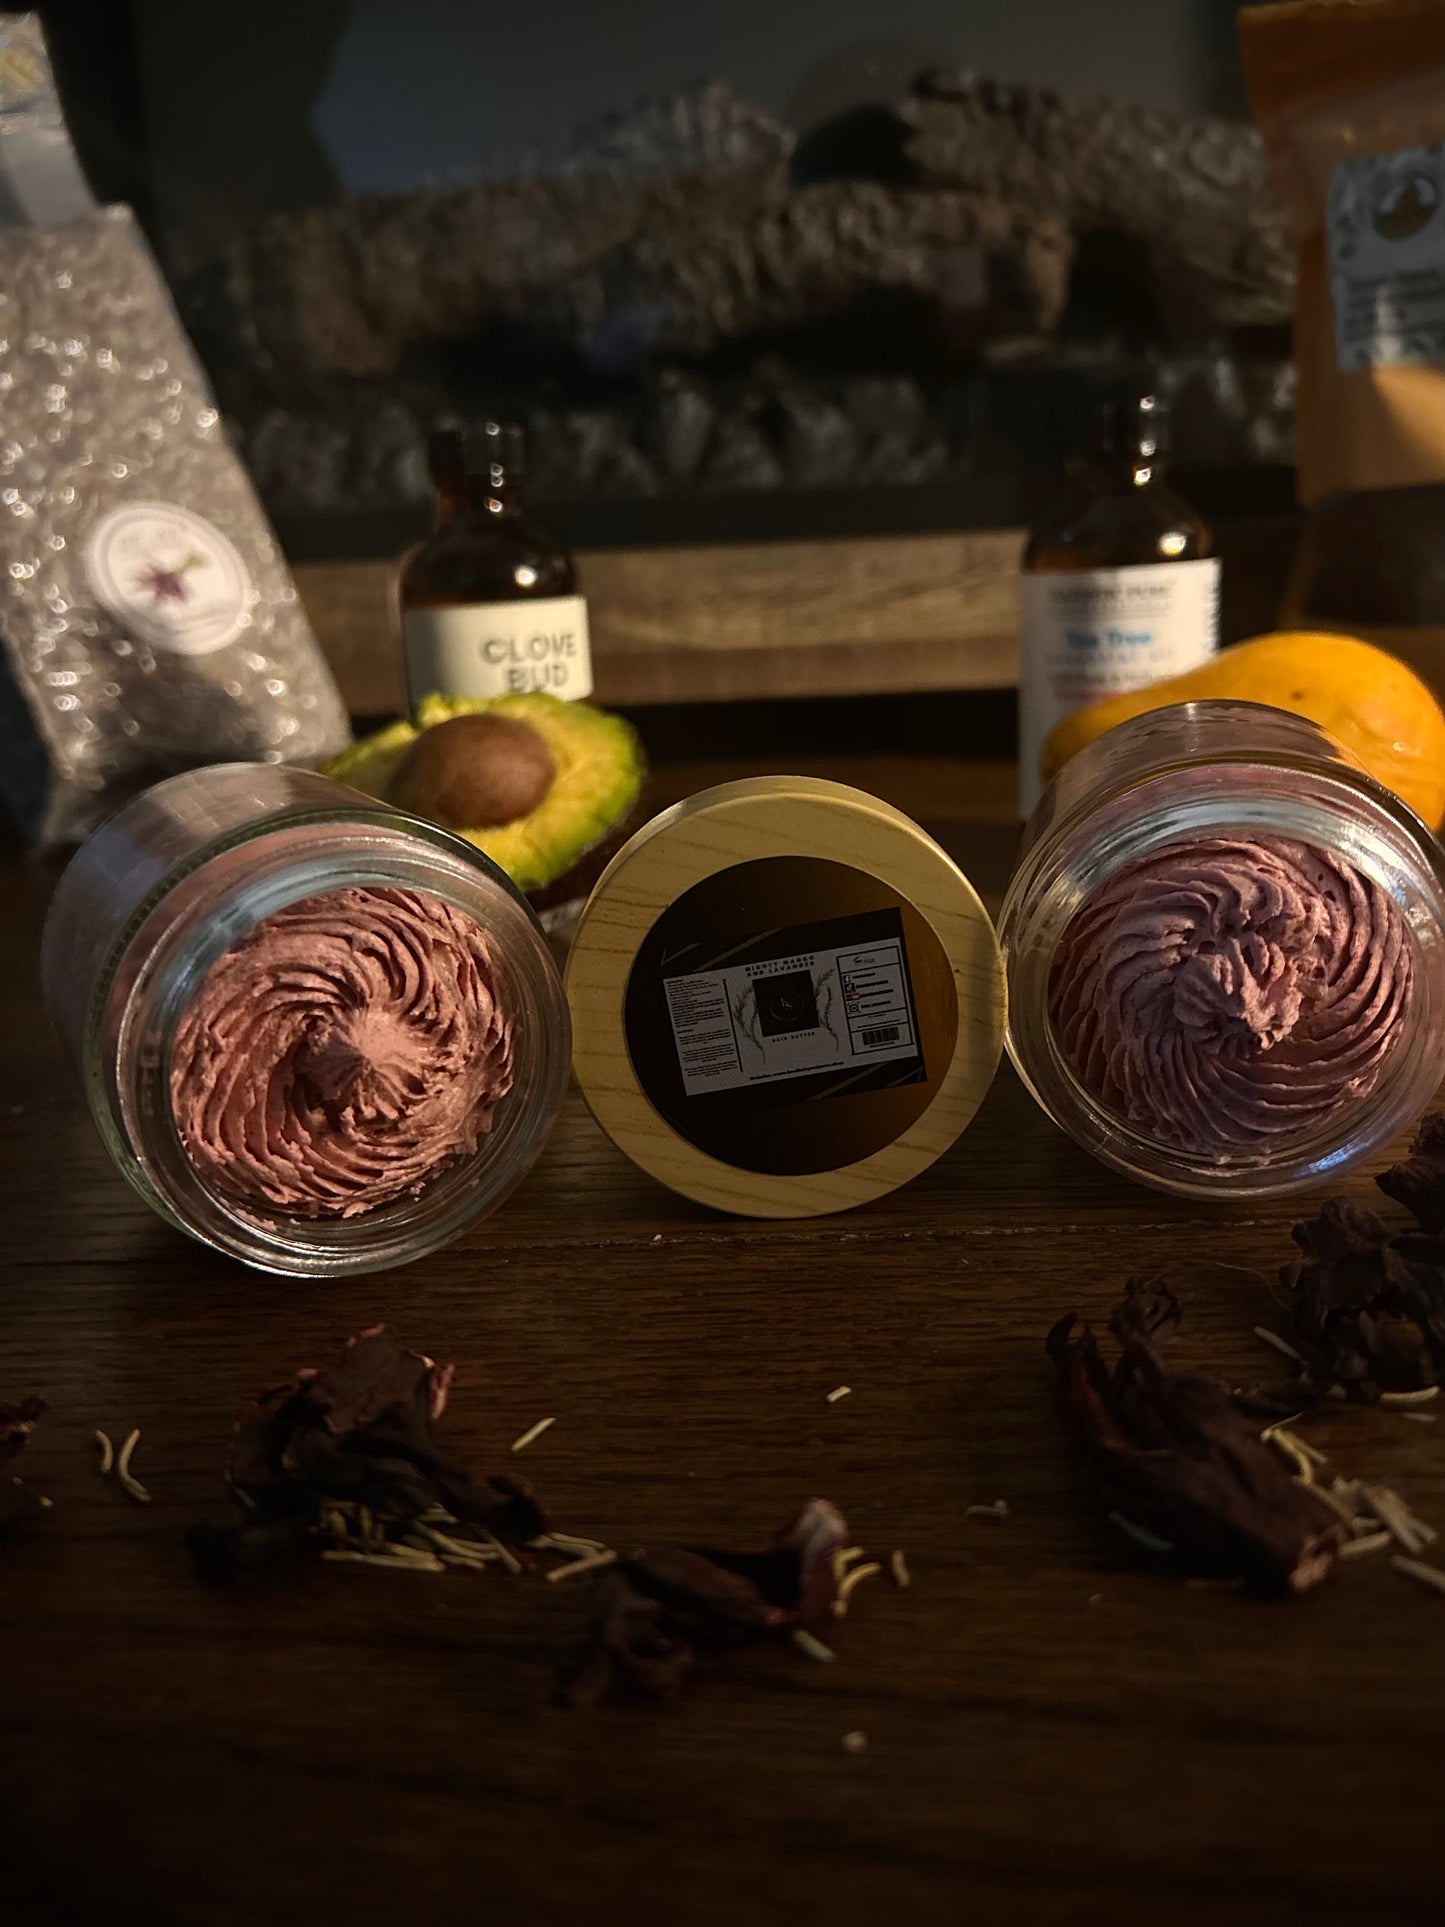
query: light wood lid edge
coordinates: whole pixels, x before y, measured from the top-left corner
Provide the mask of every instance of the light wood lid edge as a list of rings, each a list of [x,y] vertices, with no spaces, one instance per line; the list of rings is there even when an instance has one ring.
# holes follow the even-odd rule
[[[603,873],[579,924],[565,975],[574,1031],[574,1066],[584,1097],[601,1127],[639,1166],[684,1196],[743,1216],[800,1217],[841,1210],[887,1193],[922,1171],[958,1139],[989,1088],[1002,1053],[1005,1018],[1004,972],[996,936],[983,903],[959,867],[918,825],[890,805],[851,787],[816,778],[764,777],[721,785],[672,807],[636,834]],[[927,1109],[894,1142],[851,1165],[799,1176],[753,1172],[722,1162],[684,1140],[653,1108],[633,1071],[623,1026],[623,1003],[633,958],[657,918],[687,890],[718,871],[765,857],[796,855],[835,860],[879,876],[932,926],[950,960],[959,1007],[954,1054]]]

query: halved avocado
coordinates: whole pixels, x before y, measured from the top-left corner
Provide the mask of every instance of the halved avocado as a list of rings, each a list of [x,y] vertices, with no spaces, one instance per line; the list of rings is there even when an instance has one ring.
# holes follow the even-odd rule
[[[623,719],[581,702],[568,702],[546,693],[525,693],[485,699],[429,694],[419,705],[415,722],[403,719],[352,746],[327,764],[323,773],[374,796],[391,801],[390,785],[404,756],[424,730],[463,715],[491,714],[527,725],[539,733],[551,757],[555,773],[547,793],[530,813],[494,827],[448,824],[499,864],[523,891],[537,892],[563,876],[625,819],[641,795],[646,766],[636,734]]]

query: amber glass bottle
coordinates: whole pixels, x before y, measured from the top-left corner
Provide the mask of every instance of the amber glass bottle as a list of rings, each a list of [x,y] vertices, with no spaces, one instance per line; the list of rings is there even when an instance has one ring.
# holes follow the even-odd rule
[[[485,697],[542,690],[570,700],[587,696],[592,689],[587,614],[573,557],[525,514],[518,492],[523,437],[516,427],[489,422],[474,428],[441,430],[430,439],[429,460],[439,506],[436,530],[406,554],[401,565],[399,593],[408,692],[413,706],[428,693]]]
[[[1210,527],[1161,478],[1161,411],[1155,396],[1135,390],[1106,396],[1095,413],[1088,443],[1063,492],[1028,537],[1022,565],[1020,691],[1020,808],[1026,817],[1039,797],[1039,755],[1047,734],[1061,718],[1088,703],[1193,669],[1217,648],[1219,573]]]

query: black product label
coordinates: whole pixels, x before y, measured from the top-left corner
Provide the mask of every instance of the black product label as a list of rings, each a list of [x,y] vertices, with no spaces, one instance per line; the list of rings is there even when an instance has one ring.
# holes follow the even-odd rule
[[[834,1169],[873,1154],[906,1130],[932,1099],[936,1080],[951,1061],[958,1024],[951,967],[931,926],[879,878],[829,860],[795,857],[756,860],[724,871],[696,886],[661,916],[640,948],[629,979],[624,1016],[633,1067],[652,1104],[690,1143],[740,1168],[779,1173]]]
[[[744,959],[663,979],[683,1084],[688,1097],[766,1085],[786,1089],[794,1102],[816,1094],[815,1079],[845,1080],[853,1088],[879,1088],[924,1076],[901,920],[895,909],[783,930],[748,947]]]

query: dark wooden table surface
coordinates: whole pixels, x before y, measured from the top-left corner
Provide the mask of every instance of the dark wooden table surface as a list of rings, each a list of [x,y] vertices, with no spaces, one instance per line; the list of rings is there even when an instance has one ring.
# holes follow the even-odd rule
[[[53,869],[15,866],[3,878],[3,1293],[0,1394],[49,1399],[27,1468],[55,1503],[45,1527],[0,1549],[0,1922],[41,1923],[623,1922],[708,1927],[847,1922],[1437,1922],[1445,1912],[1440,1828],[1445,1754],[1445,1601],[1371,1557],[1289,1604],[1182,1585],[1098,1516],[1055,1410],[1042,1336],[1065,1308],[1104,1316],[1129,1271],[1188,1263],[1186,1356],[1256,1378],[1275,1366],[1250,1329],[1276,1320],[1267,1277],[1289,1251],[1290,1206],[1223,1209],[1163,1199],[1099,1170],[1038,1115],[1007,1069],[963,1142],[902,1194],[854,1216],[798,1224],[733,1223],[671,1197],[629,1166],[573,1100],[542,1164],[505,1209],[448,1251],[405,1271],[338,1283],[289,1283],[252,1274],[165,1229],[109,1169],[39,1007],[34,954]],[[180,1540],[186,1523],[214,1507],[237,1399],[329,1353],[350,1331],[378,1320],[459,1369],[444,1439],[474,1469],[506,1468],[509,1442],[539,1417],[557,1420],[522,1462],[563,1525],[620,1546],[680,1539],[759,1544],[813,1493],[834,1499],[871,1551],[906,1550],[915,1583],[860,1586],[828,1667],[781,1649],[710,1666],[682,1709],[567,1713],[550,1703],[552,1669],[586,1614],[585,1586],[319,1566],[296,1588],[238,1593],[198,1585]],[[809,764],[872,785],[921,817],[995,896],[1008,867],[1007,774],[931,758]],[[1394,1482],[1425,1517],[1445,1524],[1445,1424],[1342,1408],[1306,1428],[1342,1468]],[[152,1506],[140,1509],[94,1472],[92,1429],[136,1426]],[[670,768],[671,794],[723,771]],[[967,1506],[1001,1498],[1007,1521],[965,1516]]]

